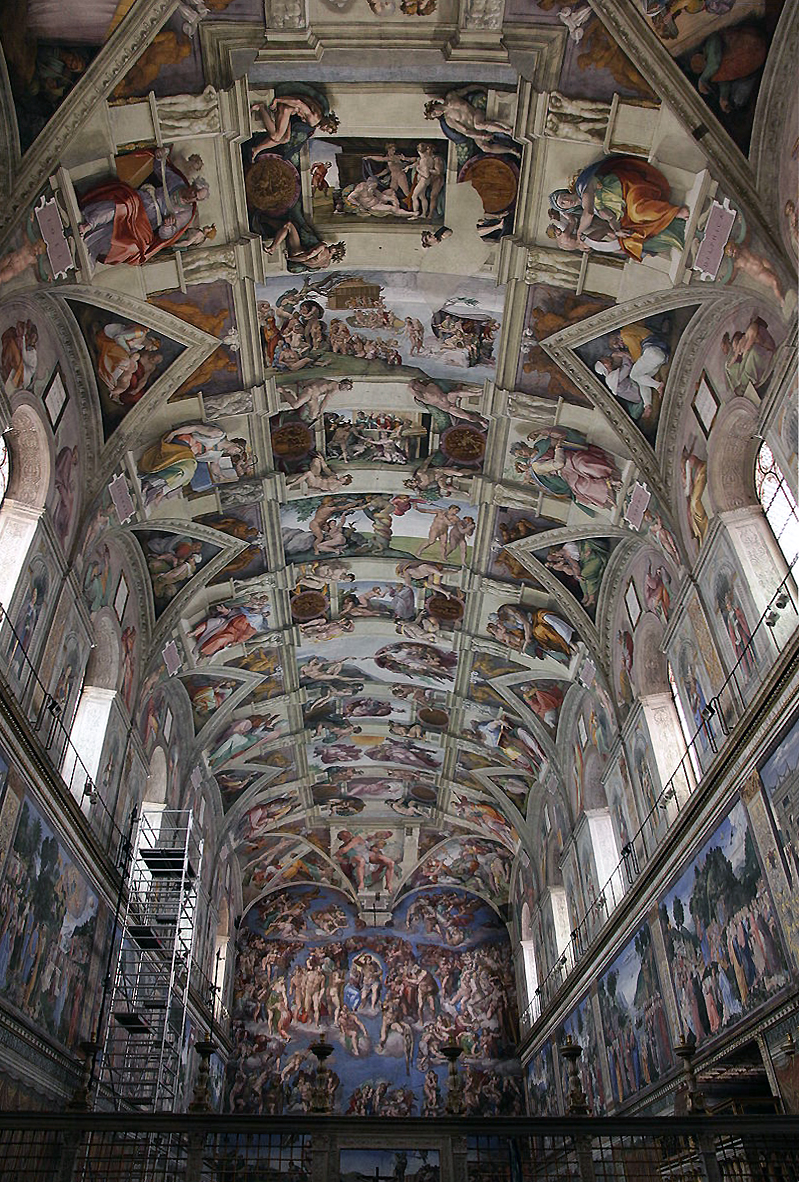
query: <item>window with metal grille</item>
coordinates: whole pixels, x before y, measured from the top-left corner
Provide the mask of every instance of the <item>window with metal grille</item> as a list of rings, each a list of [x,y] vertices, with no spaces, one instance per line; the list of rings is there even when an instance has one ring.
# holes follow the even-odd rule
[[[775,538],[789,566],[793,564],[799,554],[799,507],[782,470],[768,445],[764,441],[759,450],[755,467],[755,486],[757,495]]]

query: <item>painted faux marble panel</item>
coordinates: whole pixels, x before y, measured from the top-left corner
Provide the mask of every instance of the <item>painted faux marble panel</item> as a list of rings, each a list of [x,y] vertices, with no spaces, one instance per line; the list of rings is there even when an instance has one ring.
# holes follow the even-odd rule
[[[787,985],[789,974],[777,921],[743,803],[738,802],[711,835],[670,889],[662,897],[659,905],[669,964],[683,1029],[700,1043],[731,1027]]]

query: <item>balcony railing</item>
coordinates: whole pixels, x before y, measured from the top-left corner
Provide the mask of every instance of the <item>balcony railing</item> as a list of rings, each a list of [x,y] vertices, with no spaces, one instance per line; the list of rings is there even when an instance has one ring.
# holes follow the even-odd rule
[[[30,659],[23,641],[14,627],[8,614],[0,604],[0,668],[18,705],[30,723],[42,750],[53,770],[79,805],[89,826],[104,848],[110,851],[117,869],[123,868],[127,851],[127,839],[70,737],[70,731],[63,717],[62,705],[47,689]]]
[[[795,1182],[799,1176],[799,1119],[793,1117],[583,1118],[386,1118],[159,1116],[6,1114],[0,1114],[0,1182],[307,1182],[353,1182],[364,1178],[383,1182],[595,1182]]]
[[[662,842],[665,827],[672,824],[685,808],[719,750],[719,741],[730,736],[756,690],[773,666],[766,654],[784,646],[794,633],[799,617],[799,603],[793,573],[799,564],[796,558],[790,570],[775,592],[718,693],[707,703],[700,722],[676,768],[637,831],[621,852],[620,860],[588,910],[572,932],[568,943],[539,985],[521,1017],[522,1032],[528,1032],[580,962],[601,928],[609,921],[619,904],[636,882]]]
[[[43,683],[6,611],[0,606],[0,671],[7,681],[9,691],[31,725],[39,747],[55,774],[78,804],[90,830],[109,853],[125,887],[132,849],[130,833],[121,829],[72,741],[59,704]],[[230,1015],[208,975],[195,960],[191,965],[191,988],[208,1014],[214,1016],[211,1025],[224,1032],[229,1028]],[[0,1182],[5,1181],[0,1163]]]

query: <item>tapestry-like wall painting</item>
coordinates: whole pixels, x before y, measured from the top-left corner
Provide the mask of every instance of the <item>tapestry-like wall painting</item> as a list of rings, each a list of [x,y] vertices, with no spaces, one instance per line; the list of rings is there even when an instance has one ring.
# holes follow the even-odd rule
[[[532,1057],[527,1066],[528,1101],[529,1115],[534,1116],[559,1115],[555,1064],[552,1042],[548,1039]]]
[[[51,1036],[72,1048],[90,1032],[94,1009],[94,989],[100,969],[95,945],[101,903],[69,852],[30,798],[25,798],[19,811],[14,838],[0,885],[0,995]]]
[[[598,982],[598,996],[604,1031],[604,1038],[613,1099],[617,1105],[640,1090],[653,1084],[673,1065],[674,1060],[650,929],[645,923]]]
[[[562,1046],[569,1037],[584,1048],[579,1063],[579,1074],[590,1115],[601,1115],[606,1109],[606,1095],[600,1067],[600,1048],[599,1033],[596,1027],[591,997],[587,994],[558,1030],[557,1046]],[[566,1060],[559,1054],[564,1111],[568,1105],[569,1086]]]
[[[688,865],[680,877],[661,900],[660,909],[669,964],[684,1033],[694,1035],[698,1043],[716,1035],[749,1014],[788,983],[789,976],[777,920],[742,802],[736,804]]]

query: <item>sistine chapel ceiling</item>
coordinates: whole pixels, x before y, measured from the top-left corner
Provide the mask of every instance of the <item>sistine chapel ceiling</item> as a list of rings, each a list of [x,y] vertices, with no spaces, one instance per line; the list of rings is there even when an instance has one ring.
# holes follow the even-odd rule
[[[710,479],[726,414],[766,398],[788,360],[796,302],[795,99],[788,66],[797,47],[797,5],[776,0],[592,0],[216,0],[24,1],[2,17],[0,288],[5,396],[43,400],[54,429],[55,522],[91,615],[114,611],[123,654],[121,689],[146,754],[165,745],[176,795],[209,794],[219,847],[237,854],[244,908],[287,883],[327,883],[384,917],[397,899],[426,883],[469,888],[504,914],[522,848],[543,882],[551,829],[568,828],[598,800],[598,785],[646,672],[637,651],[668,624],[670,599],[695,563],[725,495]]]

